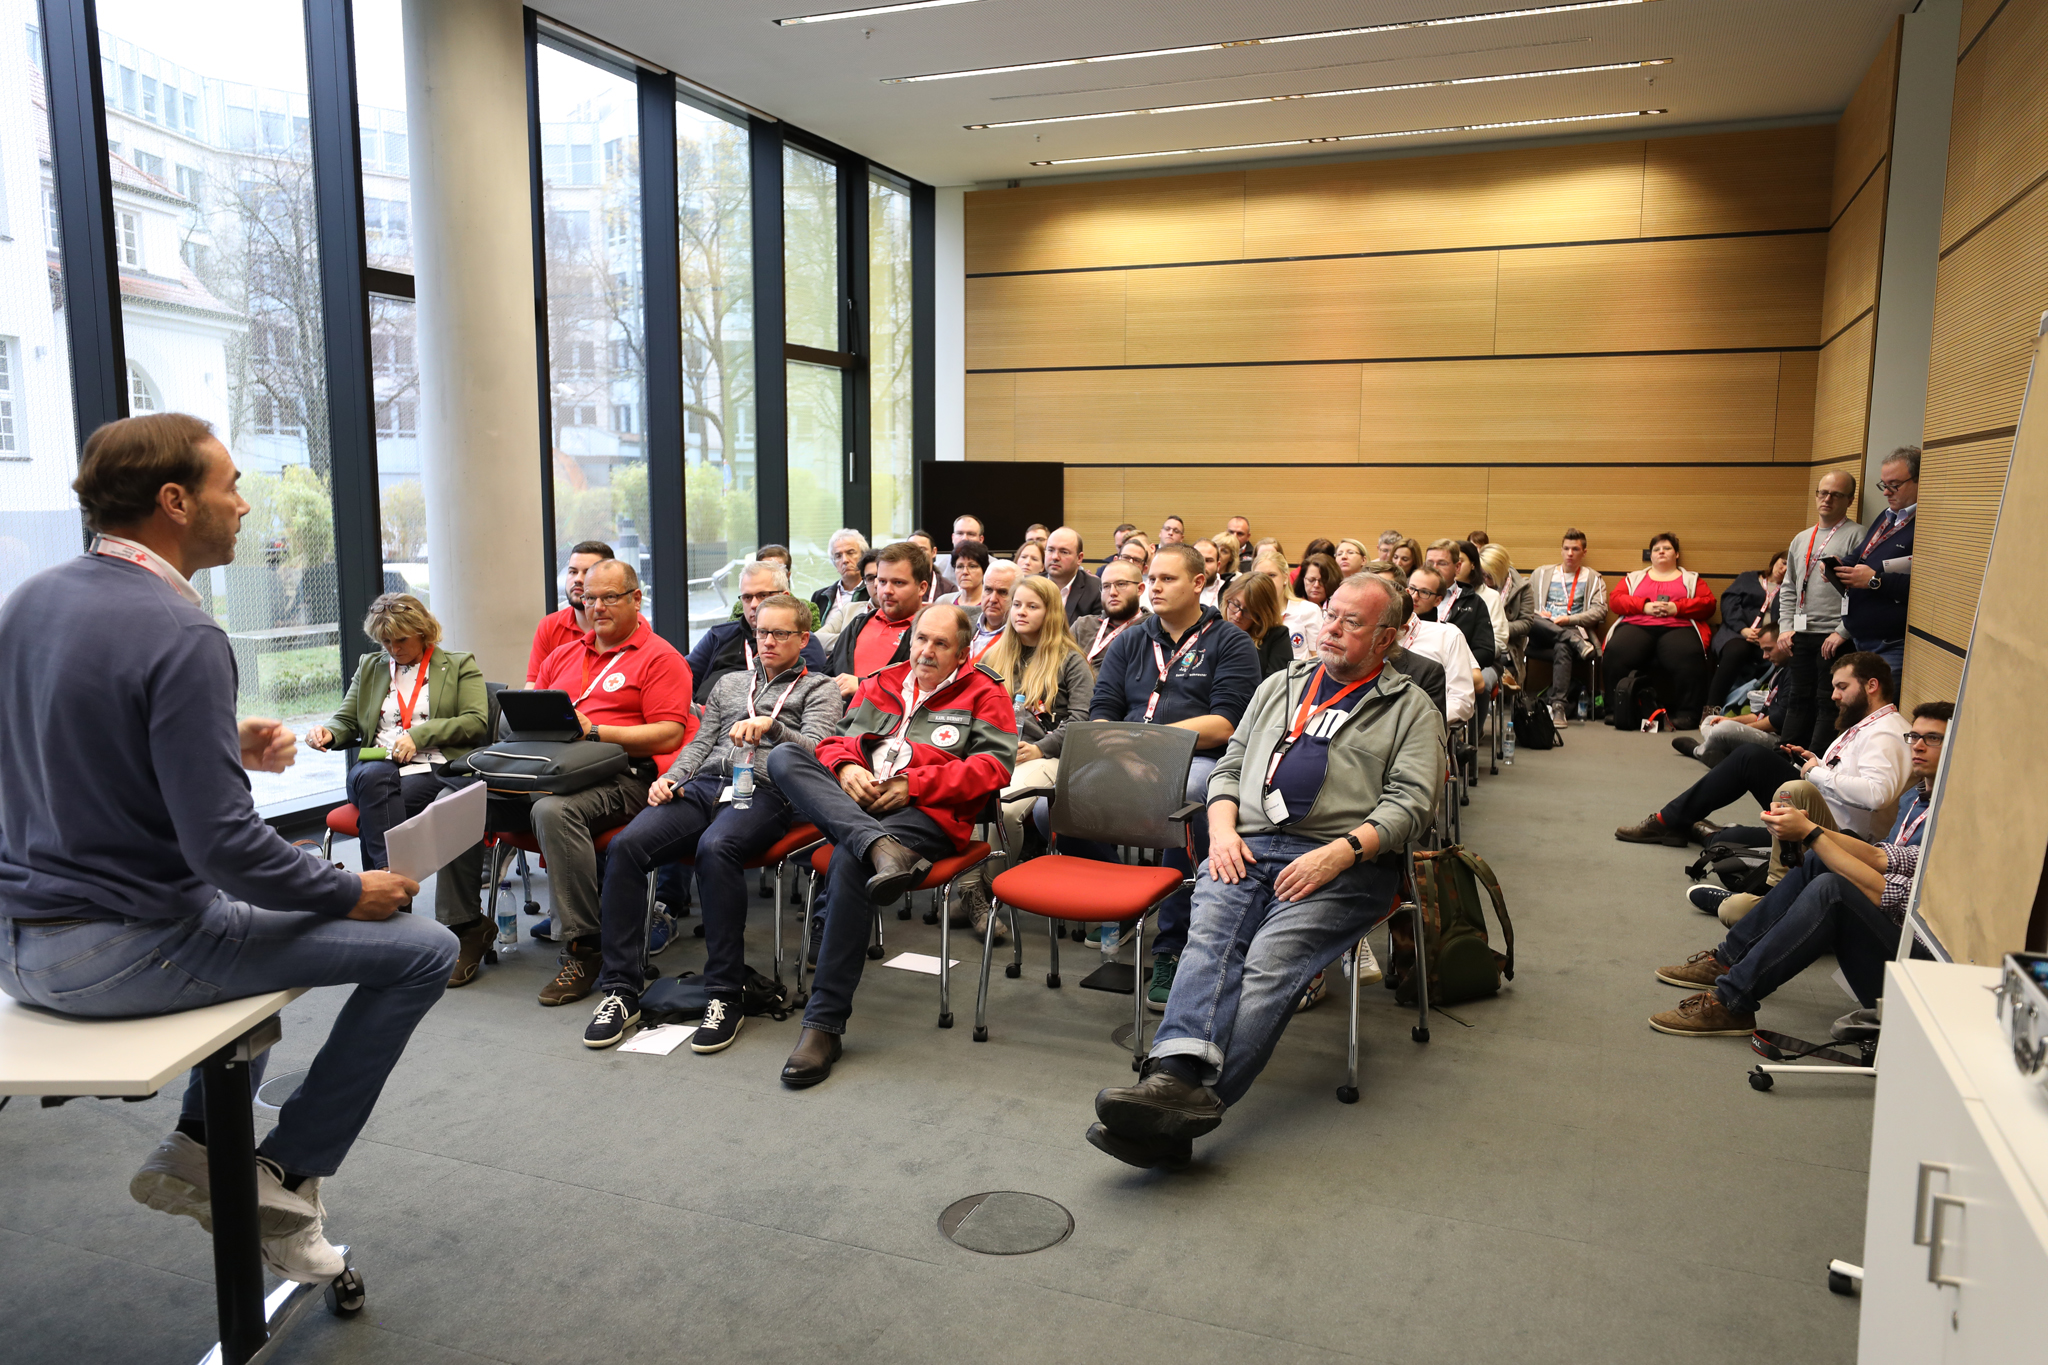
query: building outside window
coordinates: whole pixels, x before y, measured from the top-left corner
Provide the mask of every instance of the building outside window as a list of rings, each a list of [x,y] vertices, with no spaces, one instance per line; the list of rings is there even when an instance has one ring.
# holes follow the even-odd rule
[[[16,358],[19,348],[18,338],[0,336],[0,455],[20,457],[17,417],[16,375],[18,368]]]
[[[161,407],[156,391],[140,367],[131,362],[127,367],[129,407],[131,416],[157,412]]]
[[[876,542],[903,538],[914,528],[914,468],[912,380],[912,284],[909,192],[905,184],[871,173],[868,186],[869,315],[868,370],[870,405],[870,525]]]
[[[122,265],[139,269],[143,266],[141,216],[137,213],[124,213],[117,214],[117,241],[119,260]]]
[[[806,594],[834,578],[827,549],[831,533],[845,523],[843,507],[847,450],[844,431],[842,370],[790,359],[787,364],[789,531],[797,585]],[[792,145],[784,146],[784,242],[786,338],[792,344],[832,351],[842,351],[839,263],[838,171],[836,164]]]

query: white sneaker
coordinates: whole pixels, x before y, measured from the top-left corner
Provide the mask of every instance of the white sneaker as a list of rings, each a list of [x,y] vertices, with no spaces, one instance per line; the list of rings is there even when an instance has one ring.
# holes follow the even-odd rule
[[[310,1226],[316,1229],[325,1215],[319,1204],[319,1178],[308,1178],[296,1192],[283,1186],[281,1169],[268,1159],[260,1156],[256,1159],[260,1234],[266,1239],[294,1234]]]
[[[277,1237],[265,1237],[260,1243],[263,1262],[270,1271],[283,1279],[309,1284],[325,1283],[340,1275],[347,1267],[342,1253],[324,1238],[323,1223],[316,1222],[309,1226]]]
[[[183,1133],[174,1132],[159,1143],[131,1180],[130,1197],[150,1208],[174,1215],[191,1217],[210,1233],[213,1229],[210,1211],[210,1178],[206,1149]]]
[[[1384,980],[1384,972],[1366,940],[1361,939],[1358,944],[1358,955],[1357,959],[1358,981],[1361,986],[1374,984]]]

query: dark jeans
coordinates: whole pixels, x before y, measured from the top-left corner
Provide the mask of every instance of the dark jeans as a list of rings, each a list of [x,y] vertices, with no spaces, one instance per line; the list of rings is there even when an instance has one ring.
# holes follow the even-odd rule
[[[1807,749],[1816,754],[1823,754],[1836,736],[1835,718],[1838,711],[1831,698],[1832,664],[1821,658],[1821,648],[1827,637],[1825,633],[1807,632],[1794,635],[1791,656],[1786,675],[1787,716],[1783,733],[1785,741]],[[1845,646],[1837,658],[1850,647]]]
[[[608,847],[600,914],[603,968],[597,989],[641,991],[645,949],[645,878],[651,869],[689,856],[695,861],[706,947],[705,985],[706,993],[737,1002],[744,984],[744,932],[749,903],[744,868],[786,833],[792,823],[789,804],[772,785],[757,782],[751,806],[744,810],[716,804],[722,782],[715,777],[699,777],[683,785],[667,803],[642,810]]]
[[[1761,649],[1754,643],[1737,636],[1723,645],[1705,699],[1705,704],[1724,708],[1728,703],[1728,695],[1736,686],[1762,677],[1766,670]]]
[[[1886,660],[1893,672],[1893,696],[1902,696],[1902,675],[1905,644],[1903,638],[1893,640],[1869,639],[1854,639],[1852,647],[1856,650],[1875,653]]]
[[[386,760],[358,761],[347,777],[347,790],[351,801],[358,809],[358,826],[364,869],[383,869],[389,867],[385,838],[387,831],[423,810],[439,796],[444,787],[437,772],[400,775],[398,765]]]
[[[772,784],[783,793],[798,816],[817,825],[834,847],[828,871],[824,930],[803,1026],[843,1035],[864,966],[874,908],[866,893],[866,882],[874,874],[866,859],[869,848],[882,837],[891,837],[924,858],[936,860],[957,852],[950,837],[926,813],[907,806],[877,818],[859,806],[811,753],[795,745],[780,745],[770,752],[767,765]]]
[[[1775,747],[1745,746],[1728,753],[1719,764],[1659,812],[1667,828],[1682,830],[1748,792],[1762,805],[1768,806],[1780,785],[1799,778],[1799,769]]]
[[[1543,697],[1545,701],[1553,704],[1570,702],[1576,690],[1574,686],[1574,670],[1581,663],[1578,651],[1579,641],[1542,617],[1535,617],[1530,620],[1529,653],[1538,657],[1547,652],[1552,662],[1551,682]],[[1584,661],[1588,678],[1592,677],[1592,669],[1600,657],[1596,646],[1593,655]]]
[[[1902,929],[1840,875],[1828,871],[1818,854],[1809,853],[1800,866],[1793,869],[1734,927],[1715,953],[1729,969],[1713,989],[1718,1000],[1731,1011],[1753,1013],[1765,998],[1824,954],[1832,952],[1863,1007],[1874,1007],[1882,987],[1884,963],[1895,958]]]
[[[1664,695],[1671,718],[1697,722],[1708,680],[1707,659],[1696,630],[1688,624],[1665,627],[1649,627],[1623,622],[1616,627],[1606,646],[1604,659],[1609,678],[1619,679],[1632,672],[1649,672],[1654,664],[1670,681]]]

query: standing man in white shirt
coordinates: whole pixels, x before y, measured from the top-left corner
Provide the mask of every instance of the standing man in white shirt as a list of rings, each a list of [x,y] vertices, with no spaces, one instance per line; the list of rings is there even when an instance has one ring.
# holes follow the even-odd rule
[[[1071,526],[1061,526],[1050,534],[1045,545],[1046,575],[1061,590],[1064,610],[1068,620],[1100,612],[1102,597],[1099,581],[1082,567],[1083,547],[1081,537]]]
[[[1825,665],[1838,651],[1839,641],[1832,638],[1842,626],[1846,599],[1827,574],[1826,560],[1848,561],[1861,540],[1863,527],[1847,515],[1856,502],[1857,478],[1843,470],[1823,475],[1816,490],[1817,523],[1792,538],[1787,569],[1779,592],[1778,617],[1782,631],[1772,661],[1787,664],[1788,713],[1785,733],[1790,742],[1825,749],[1834,730],[1821,698]]]

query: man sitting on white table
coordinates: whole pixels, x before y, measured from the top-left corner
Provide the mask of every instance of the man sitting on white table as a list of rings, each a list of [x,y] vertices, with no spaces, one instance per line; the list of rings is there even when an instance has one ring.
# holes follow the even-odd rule
[[[0,991],[29,1004],[85,1019],[162,1015],[293,987],[358,986],[256,1156],[262,1258],[276,1275],[308,1284],[333,1279],[346,1265],[324,1234],[320,1186],[348,1153],[419,1020],[442,994],[457,950],[454,935],[428,918],[396,915],[418,891],[417,883],[391,871],[348,872],[286,842],[258,816],[243,768],[280,772],[293,761],[296,739],[279,721],[235,718],[236,664],[226,635],[188,580],[195,571],[231,562],[245,503],[231,455],[202,420],[180,414],[158,414],[107,423],[87,440],[73,489],[97,537],[90,551],[29,578],[0,607],[0,614],[0,823]],[[138,1202],[212,1226],[202,1083],[193,1069],[179,1122],[130,1183]],[[251,1087],[261,1082],[262,1056],[249,1067]]]

